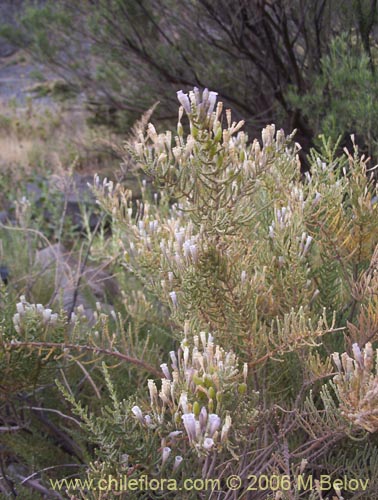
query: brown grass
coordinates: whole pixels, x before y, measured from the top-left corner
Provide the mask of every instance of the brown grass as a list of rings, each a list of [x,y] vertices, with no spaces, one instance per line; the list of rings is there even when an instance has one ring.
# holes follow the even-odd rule
[[[70,108],[63,104],[54,104],[50,107],[39,106],[31,100],[26,107],[16,107],[12,104],[0,102],[0,174],[10,174],[15,183],[20,181],[27,176],[60,170],[62,164],[68,168],[75,160],[77,170],[84,173],[92,173],[99,172],[105,175],[113,170],[119,164],[119,160],[110,149],[104,145],[104,140],[110,143],[119,143],[121,140],[104,129],[90,129],[86,122],[86,114],[84,110],[79,108]]]

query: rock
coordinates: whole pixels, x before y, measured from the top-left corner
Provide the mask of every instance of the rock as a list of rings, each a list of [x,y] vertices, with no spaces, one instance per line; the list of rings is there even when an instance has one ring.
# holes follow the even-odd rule
[[[76,307],[82,306],[89,321],[93,321],[96,302],[106,306],[112,303],[115,297],[120,293],[116,280],[102,267],[95,267],[91,265],[84,266],[77,256],[70,252],[61,244],[55,244],[38,251],[36,255],[35,265],[40,271],[39,278],[51,285],[53,292],[49,304],[54,304],[58,307],[63,307],[70,315]]]
[[[7,285],[8,283],[9,272],[8,268],[4,265],[0,265],[0,277],[4,284]]]
[[[73,177],[73,181],[71,189],[66,192],[67,208],[66,215],[71,218],[72,222],[80,231],[85,229],[83,224],[82,209],[85,208],[89,213],[89,224],[90,230],[94,230],[100,220],[100,216],[96,213],[97,211],[96,199],[90,187],[89,186],[93,184],[93,176],[89,176],[76,174]]]
[[[1,210],[0,213],[0,224],[2,224],[6,225],[10,223],[11,223],[11,218],[9,212],[6,210]]]
[[[18,49],[7,41],[0,37],[0,58],[3,58],[8,57],[14,54]]]
[[[48,179],[44,179],[39,177],[33,181],[28,183],[26,189],[28,199],[35,203],[43,212],[44,218],[48,223],[53,218],[49,205],[54,198],[54,202],[63,208],[66,204],[65,218],[69,219],[78,232],[84,232],[86,229],[83,219],[82,211],[85,210],[88,214],[89,227],[92,232],[100,222],[100,217],[95,197],[89,185],[93,185],[93,176],[74,174],[72,178],[62,178],[61,176],[55,175]],[[46,198],[49,193],[50,199]]]

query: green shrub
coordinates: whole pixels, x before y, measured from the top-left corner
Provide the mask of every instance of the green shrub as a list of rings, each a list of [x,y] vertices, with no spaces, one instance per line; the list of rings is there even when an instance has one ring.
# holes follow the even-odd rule
[[[267,498],[271,499],[330,498],[377,498],[376,373],[373,358],[377,343],[377,263],[378,226],[376,189],[365,161],[355,150],[338,158],[325,140],[321,152],[312,151],[311,175],[300,176],[299,145],[271,124],[262,131],[262,140],[249,141],[241,123],[233,122],[229,109],[224,114],[215,92],[193,90],[187,95],[178,91],[180,106],[176,137],[170,132],[158,134],[146,115],[137,125],[125,151],[125,165],[135,163],[153,183],[142,180],[142,200],[135,201],[126,186],[97,178],[96,191],[100,204],[112,219],[112,236],[95,249],[123,271],[120,313],[97,314],[97,323],[92,328],[80,318],[47,328],[39,316],[39,306],[27,305],[27,321],[21,324],[17,315],[9,328],[12,303],[7,304],[8,326],[3,328],[0,359],[10,374],[20,363],[34,366],[47,361],[60,390],[53,395],[63,421],[56,423],[74,443],[80,443],[80,463],[75,478],[96,482],[110,477],[134,479],[176,480],[179,488],[187,478],[217,479],[215,491],[137,490],[134,498]],[[366,490],[322,489],[315,482],[324,475],[330,482],[345,476],[366,481]],[[261,488],[251,497],[248,488],[252,475],[286,478],[278,490]],[[99,492],[87,486],[75,489],[76,498],[117,498],[117,489]],[[45,488],[51,487],[50,480],[69,476],[63,469],[40,477]],[[235,473],[241,478],[241,487],[233,492],[226,479]],[[296,477],[311,478],[306,492]],[[9,353],[17,353],[17,362],[9,362]],[[87,374],[77,387],[79,375]]]
[[[332,138],[335,144],[340,137],[344,145],[349,139],[349,134],[354,133],[362,151],[375,159],[378,153],[375,126],[378,116],[378,108],[377,104],[378,88],[375,72],[371,70],[371,61],[362,49],[357,39],[351,40],[345,33],[331,40],[329,53],[324,55],[321,60],[321,68],[319,72],[314,78],[308,92],[300,94],[293,86],[288,93],[288,98],[292,105],[300,109],[308,121],[315,135],[315,143],[320,144],[318,135],[323,134],[327,137]]]

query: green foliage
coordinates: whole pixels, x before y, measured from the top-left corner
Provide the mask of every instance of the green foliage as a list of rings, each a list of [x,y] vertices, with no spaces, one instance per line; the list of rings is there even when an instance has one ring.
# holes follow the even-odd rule
[[[159,195],[143,190],[144,199],[134,211],[130,192],[119,185],[108,184],[97,191],[103,205],[113,218],[113,237],[123,249],[123,265],[138,278],[161,305],[155,305],[180,339],[185,331],[184,345],[190,334],[198,343],[198,332],[210,332],[227,349],[235,351],[255,374],[248,392],[258,391],[260,400],[251,423],[247,417],[232,422],[232,434],[242,436],[236,449],[231,446],[228,462],[234,472],[238,471],[237,450],[242,442],[252,451],[264,432],[268,433],[267,454],[274,442],[276,461],[271,470],[282,470],[281,456],[293,468],[301,466],[295,456],[317,462],[338,442],[343,442],[346,454],[352,458],[357,451],[351,438],[361,435],[361,425],[351,425],[340,410],[348,395],[336,391],[341,400],[325,385],[320,391],[322,379],[332,376],[333,371],[327,351],[344,349],[351,343],[365,338],[362,328],[350,326],[359,314],[373,315],[361,309],[363,301],[356,294],[367,288],[366,275],[373,264],[377,240],[377,205],[373,201],[375,187],[357,150],[343,157],[335,157],[335,150],[326,140],[322,151],[312,153],[312,172],[302,180],[298,163],[298,146],[271,125],[262,132],[262,145],[256,140],[250,143],[241,128],[243,123],[232,122],[230,111],[222,118],[222,104],[215,105],[216,94],[194,90],[188,96],[179,91],[180,109],[176,138],[169,132],[158,134],[153,125],[136,127],[134,139],[128,142],[128,151],[160,191]],[[196,398],[184,412],[195,417],[204,401],[196,405]],[[263,422],[272,418],[278,423],[279,436]],[[150,382],[150,411],[156,412],[153,393],[158,393]],[[164,403],[165,386],[172,383],[163,379],[161,399]],[[135,415],[144,423],[144,412],[138,408]],[[299,414],[296,431],[292,432],[295,412]],[[223,453],[214,459],[219,465],[226,459]],[[251,427],[257,430],[248,436],[244,432]],[[178,376],[173,376],[175,387],[180,387]],[[251,415],[253,398],[246,403]],[[362,438],[371,444],[371,438],[365,433]],[[199,371],[193,359],[194,374]],[[176,429],[180,429],[180,421],[175,420]],[[323,444],[323,434],[330,438]],[[334,473],[330,466],[324,473]],[[184,111],[189,123],[183,122]]]
[[[149,178],[141,181],[141,199],[137,200],[125,185],[95,178],[95,192],[102,209],[111,217],[112,234],[93,236],[93,256],[111,261],[119,275],[120,297],[111,313],[98,307],[90,325],[79,308],[70,318],[21,297],[20,303],[2,288],[4,316],[1,323],[0,364],[7,381],[1,384],[1,426],[5,429],[8,464],[20,459],[29,472],[38,471],[38,485],[51,492],[49,480],[67,478],[74,468],[75,479],[97,482],[126,474],[130,479],[176,479],[181,487],[186,478],[217,479],[217,491],[183,492],[179,498],[248,498],[247,485],[252,474],[285,475],[290,481],[290,491],[259,490],[257,498],[327,498],[332,492],[300,491],[296,478],[300,472],[318,478],[318,473],[337,479],[339,475],[366,474],[371,481],[365,495],[376,496],[375,452],[377,427],[376,406],[377,368],[373,355],[378,343],[377,280],[376,272],[378,236],[376,186],[357,148],[339,157],[331,142],[324,139],[321,151],[312,151],[311,174],[300,175],[299,145],[272,124],[263,129],[261,139],[250,142],[241,122],[236,122],[216,99],[216,93],[195,89],[188,94],[178,91],[180,104],[176,136],[169,131],[159,134],[146,115],[136,126],[125,147],[125,162]],[[118,498],[117,486],[100,493],[84,483],[61,494],[96,500]],[[177,494],[164,487],[161,491],[137,491],[134,498],[175,498]],[[48,425],[50,436],[44,439],[44,451],[33,459],[19,449],[31,450]],[[53,462],[59,469],[45,470],[57,435],[63,444]],[[227,487],[227,476],[238,474],[243,482],[236,493]],[[20,476],[11,467],[3,466],[18,492]],[[20,424],[32,434],[27,444],[18,428]],[[344,499],[358,498],[358,493],[341,491]],[[23,411],[34,416],[26,421]],[[24,213],[24,226],[31,224]]]
[[[377,103],[378,89],[376,75],[371,66],[371,60],[364,52],[355,36],[349,36],[342,34],[331,41],[329,52],[322,57],[320,71],[314,78],[308,91],[302,94],[298,93],[296,88],[292,87],[288,95],[290,103],[301,110],[308,120],[315,134],[315,142],[319,143],[318,135],[322,134],[336,142],[341,136],[344,142],[349,139],[349,134],[356,134],[356,139],[363,151],[369,155],[377,156],[377,135],[374,128],[378,117],[378,107]]]

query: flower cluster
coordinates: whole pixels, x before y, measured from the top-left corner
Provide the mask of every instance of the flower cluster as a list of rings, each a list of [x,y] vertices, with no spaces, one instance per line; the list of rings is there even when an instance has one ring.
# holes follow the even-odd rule
[[[283,207],[279,209],[275,208],[275,219],[269,227],[269,237],[273,239],[275,236],[275,231],[276,227],[277,227],[282,230],[290,224],[290,221],[292,217],[292,213],[290,207]]]
[[[183,433],[191,446],[200,454],[219,449],[227,442],[232,425],[232,421],[228,410],[235,410],[236,401],[246,393],[247,365],[244,365],[243,373],[239,373],[237,356],[232,352],[225,352],[222,348],[215,344],[211,335],[201,331],[199,335],[194,335],[194,347],[189,347],[186,336],[177,353],[172,350],[170,367],[165,363],[160,366],[164,376],[161,380],[160,391],[153,380],[148,381],[151,414],[144,415],[142,411],[138,406],[134,406],[133,412],[143,426],[153,428],[164,425],[168,417],[175,429],[168,436],[169,440]]]
[[[180,90],[177,93],[177,98],[187,114],[191,114],[195,105],[197,113],[209,116],[213,113],[217,98],[218,92],[209,91],[206,87],[201,95],[199,89],[195,86],[193,90],[189,93],[189,97]]]
[[[274,213],[275,217],[270,226],[268,231],[269,237],[272,241],[281,240],[286,230],[292,226],[294,230],[299,228],[300,224],[300,220],[294,220],[294,216],[293,213],[298,210],[289,206],[284,206],[280,208],[275,208]],[[300,237],[298,235],[298,248],[297,255],[301,260],[307,255],[313,241],[313,237],[307,234],[307,232],[303,231]],[[303,191],[298,189],[293,194],[293,203],[299,203],[301,206],[300,213],[302,213],[305,203],[303,200]],[[315,198],[314,202],[318,202]]]
[[[15,329],[17,333],[21,333],[24,329],[24,327],[28,320],[36,320],[40,323],[45,326],[50,325],[55,325],[58,320],[58,313],[53,313],[51,309],[45,307],[41,304],[29,304],[26,300],[24,296],[20,296],[20,302],[16,303],[17,312],[13,317],[13,322]]]
[[[333,353],[333,360],[339,372],[334,378],[334,380],[341,403],[340,407],[343,415],[345,417],[355,425],[360,427],[369,432],[374,432],[378,430],[378,416],[377,412],[378,402],[378,349],[376,353],[376,361],[374,364],[374,354],[371,343],[367,343],[362,351],[357,344],[353,344],[353,359],[347,353],[343,353],[340,358],[339,353]]]

